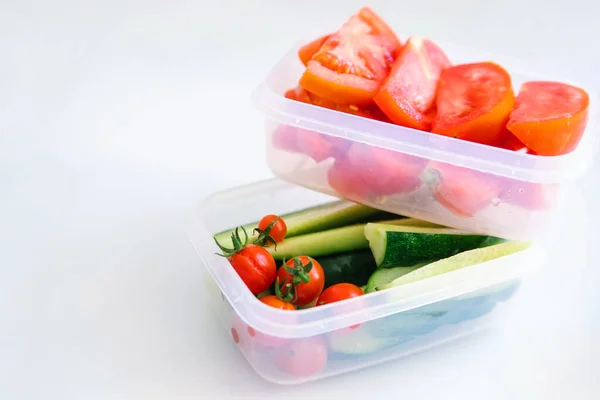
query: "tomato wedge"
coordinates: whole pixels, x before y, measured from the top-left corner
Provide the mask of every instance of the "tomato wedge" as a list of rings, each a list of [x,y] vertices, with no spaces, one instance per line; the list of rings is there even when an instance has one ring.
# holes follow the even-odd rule
[[[353,143],[348,151],[347,156],[355,175],[363,181],[370,189],[370,193],[374,196],[380,196],[411,192],[419,188],[422,184],[420,176],[426,165],[427,160],[418,157],[360,143]]]
[[[584,90],[567,84],[552,82],[538,81],[534,82],[527,82],[522,85],[516,100],[515,108],[510,115],[507,127],[520,141],[539,155],[548,156],[553,156],[565,154],[575,149],[581,139],[584,132],[588,117],[589,96]]]
[[[304,45],[300,48],[298,52],[298,56],[302,63],[306,66],[312,58],[321,48],[325,41],[329,38],[330,34],[320,37]]]
[[[360,201],[368,197],[369,192],[369,188],[365,182],[357,175],[353,165],[344,158],[338,158],[328,171],[327,177],[329,186],[342,197],[349,200]]]
[[[374,98],[375,102],[386,115],[396,124],[422,130],[429,130],[431,126],[432,112],[435,108],[435,99],[439,78],[443,71],[451,65],[450,61],[442,50],[431,40],[420,37],[412,37],[407,42],[392,68],[388,77],[384,82]]]
[[[352,16],[338,31],[327,38],[319,50],[308,63],[305,71],[300,80],[300,85],[311,93],[339,104],[363,106],[371,103],[381,83],[387,76],[394,61],[400,52],[401,46],[400,42],[390,27],[368,7],[363,7],[357,14]]]
[[[460,217],[470,218],[493,203],[493,200],[497,198],[503,190],[495,176],[478,171],[445,163],[437,162],[431,162],[423,176],[424,181],[429,187],[436,200],[454,214]]]
[[[531,154],[536,154],[530,149],[515,136],[511,132],[506,132],[505,136],[506,138],[505,140],[499,147],[506,149],[511,150],[522,153]]]
[[[490,145],[500,145],[504,140],[505,126],[514,103],[514,95],[511,84],[511,79],[507,71],[498,65],[490,62],[464,64],[448,68],[441,75],[436,103],[437,107],[437,114],[432,125],[432,132],[465,140]]]

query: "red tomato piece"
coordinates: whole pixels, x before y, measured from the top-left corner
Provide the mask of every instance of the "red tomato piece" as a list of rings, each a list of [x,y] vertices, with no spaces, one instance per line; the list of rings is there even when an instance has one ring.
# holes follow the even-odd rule
[[[320,50],[322,46],[325,42],[330,36],[330,34],[320,37],[304,45],[300,48],[298,52],[298,56],[302,63],[306,66],[315,54]]]
[[[270,214],[265,216],[259,221],[258,226],[256,230],[259,234],[259,238],[257,239],[257,243],[264,245],[279,243],[284,239],[287,233],[287,226],[284,220],[278,216]]]
[[[528,154],[536,154],[531,150],[516,137],[512,133],[508,132],[506,134],[506,139],[499,147],[506,149]]]
[[[313,375],[319,372],[326,366],[328,358],[328,352],[326,340],[321,336],[310,337],[290,340],[275,353],[275,365],[282,371],[289,374],[300,377],[305,377]]]
[[[438,82],[443,71],[452,65],[450,61],[442,50],[431,40],[420,37],[412,37],[407,42],[392,68],[388,77],[381,86],[374,99],[375,102],[391,121],[399,125],[422,130],[429,130],[435,108],[435,100]]]
[[[352,164],[344,158],[339,158],[335,162],[328,171],[328,185],[343,198],[359,202],[369,196],[370,190],[368,184],[363,181],[356,172]]]
[[[414,191],[420,187],[422,183],[419,176],[426,166],[427,160],[418,157],[360,143],[353,143],[348,152],[348,159],[352,167],[353,174],[357,175],[369,189],[372,195],[377,196],[381,196]]]
[[[515,180],[511,180],[507,188],[501,193],[500,198],[503,203],[514,204],[530,211],[539,211],[546,210],[552,207],[557,200],[558,190],[558,186],[554,184],[542,184],[530,182],[524,182]]]
[[[298,132],[298,128],[290,125],[284,124],[279,124],[273,132],[271,140],[272,145],[274,148],[293,153],[300,153],[301,151],[297,141]]]
[[[543,156],[554,156],[569,153],[577,147],[583,135],[588,118],[589,95],[582,89],[564,83],[539,81],[523,83],[517,97],[515,107],[510,116],[507,127],[517,138],[536,153]]]
[[[268,295],[261,298],[260,301],[265,304],[277,309],[286,310],[295,310],[295,308],[292,304],[281,299],[274,295]]]
[[[278,270],[276,284],[278,283],[283,287],[282,292],[285,296],[289,295],[290,299],[284,298],[295,305],[302,306],[308,305],[316,301],[323,290],[324,286],[324,272],[321,266],[315,259],[305,256],[298,256],[289,260]],[[293,284],[292,289],[284,287],[286,284]],[[311,263],[310,271],[305,271]],[[304,274],[306,281],[302,279]]]
[[[511,79],[507,71],[498,65],[490,62],[466,64],[450,67],[443,72],[440,79],[436,102],[437,108],[437,113],[432,125],[432,132],[469,141],[491,145],[500,145],[504,140],[505,126],[514,103],[514,95],[511,84]]]
[[[355,285],[348,283],[340,283],[331,286],[322,292],[317,301],[317,306],[322,305],[328,304],[352,298],[360,296],[364,294],[363,290],[359,287]]]
[[[308,63],[305,71],[300,80],[300,85],[310,92],[338,104],[345,104],[361,106],[370,104],[381,83],[387,76],[391,67],[401,48],[401,43],[388,25],[369,8],[363,6],[358,13],[349,18],[338,31],[328,37],[317,52]]]
[[[458,216],[468,218],[473,216],[493,203],[493,199],[498,199],[502,190],[501,186],[495,176],[477,171],[444,163],[436,162],[432,162],[425,173],[425,180],[437,201],[454,214]]]

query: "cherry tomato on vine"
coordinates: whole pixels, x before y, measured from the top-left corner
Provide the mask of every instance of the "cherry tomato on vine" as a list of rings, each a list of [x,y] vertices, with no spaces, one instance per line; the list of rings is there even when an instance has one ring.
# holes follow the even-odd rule
[[[331,286],[322,292],[317,301],[317,306],[322,305],[328,304],[360,296],[364,294],[363,290],[359,287],[355,285],[348,283],[340,283]]]
[[[240,236],[237,228],[232,235],[233,248],[229,248],[222,246],[215,238],[215,241],[222,251],[224,256],[227,257],[234,269],[251,292],[256,295],[268,289],[272,284],[275,279],[277,269],[275,261],[269,252],[264,248],[260,246],[252,244],[247,244],[248,240],[248,236],[246,230],[242,227],[245,237],[243,242]]]
[[[316,301],[323,290],[324,286],[324,272],[320,264],[315,260],[306,256],[299,256],[289,260],[278,269],[275,288],[278,293],[278,297],[295,305],[303,306],[308,305]]]
[[[270,214],[263,217],[259,222],[256,230],[259,234],[259,238],[255,242],[255,244],[266,245],[270,243],[274,244],[279,243],[284,239],[287,233],[287,226],[284,220],[276,215]]]

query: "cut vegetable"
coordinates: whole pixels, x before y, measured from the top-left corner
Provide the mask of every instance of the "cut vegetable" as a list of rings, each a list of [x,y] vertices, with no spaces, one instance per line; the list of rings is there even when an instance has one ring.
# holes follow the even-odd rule
[[[374,337],[366,327],[362,327],[345,334],[334,334],[338,332],[333,332],[329,337],[329,345],[332,352],[350,355],[361,355],[378,351],[395,345],[401,342],[402,338],[398,336],[382,337]]]
[[[450,228],[435,228],[393,225],[372,223],[366,225],[364,234],[368,241],[378,267],[386,268],[402,266],[411,266],[419,263],[431,261],[451,256],[460,252],[499,242],[503,240],[483,235],[472,234]]]
[[[531,242],[510,241],[482,248],[475,249],[463,252],[448,258],[443,259],[427,265],[400,277],[383,287],[385,289],[410,283],[439,275],[496,259],[525,250],[531,246]]]
[[[276,249],[272,246],[266,247],[275,259],[287,259],[300,254],[306,255],[312,257],[317,257],[369,248],[369,244],[365,236],[365,228],[366,224],[355,224],[342,227],[289,238],[278,244]],[[431,223],[419,220],[405,218],[403,219],[385,221],[386,224],[393,226],[397,225],[402,226],[430,226]]]
[[[425,263],[413,266],[405,267],[383,268],[379,268],[373,273],[369,279],[365,289],[364,288],[365,293],[370,293],[379,290],[384,286],[390,283],[396,279],[411,272],[420,267],[427,264]]]
[[[390,214],[368,207],[345,201],[338,201],[329,203],[291,213],[280,215],[286,221],[287,227],[287,238],[316,231],[329,229],[359,222],[373,221],[391,218]],[[231,238],[234,229],[219,233],[213,236],[224,246],[229,247],[232,245]],[[243,226],[249,234],[251,242],[255,240],[259,237],[253,230],[258,226],[258,222],[254,222]],[[396,215],[395,218],[401,218]]]
[[[325,273],[325,288],[340,283],[351,283],[358,286],[365,285],[377,267],[371,251],[367,249],[344,253],[319,257],[318,259]]]
[[[522,86],[516,100],[515,108],[510,115],[507,127],[517,138],[536,153],[545,156],[554,156],[568,153],[576,148],[584,132],[587,122],[588,116],[589,96],[584,90],[570,85],[554,82],[526,82]]]

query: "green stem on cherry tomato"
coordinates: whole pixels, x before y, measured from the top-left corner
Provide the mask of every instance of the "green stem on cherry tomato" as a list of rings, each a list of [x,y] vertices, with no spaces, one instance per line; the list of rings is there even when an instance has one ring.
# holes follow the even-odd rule
[[[244,238],[243,242],[239,233],[239,227],[235,229],[231,236],[233,247],[229,248],[221,245],[215,237],[214,239],[217,245],[223,252],[223,254],[216,254],[225,257],[229,257],[237,253],[242,250],[247,246],[249,238],[247,232],[243,226],[240,226],[244,234]]]
[[[277,244],[274,238],[270,235],[271,231],[280,218],[276,217],[264,230],[257,227],[253,231],[259,234],[258,238],[252,243],[265,247],[268,246],[270,241],[274,245],[275,251],[277,248]]]

